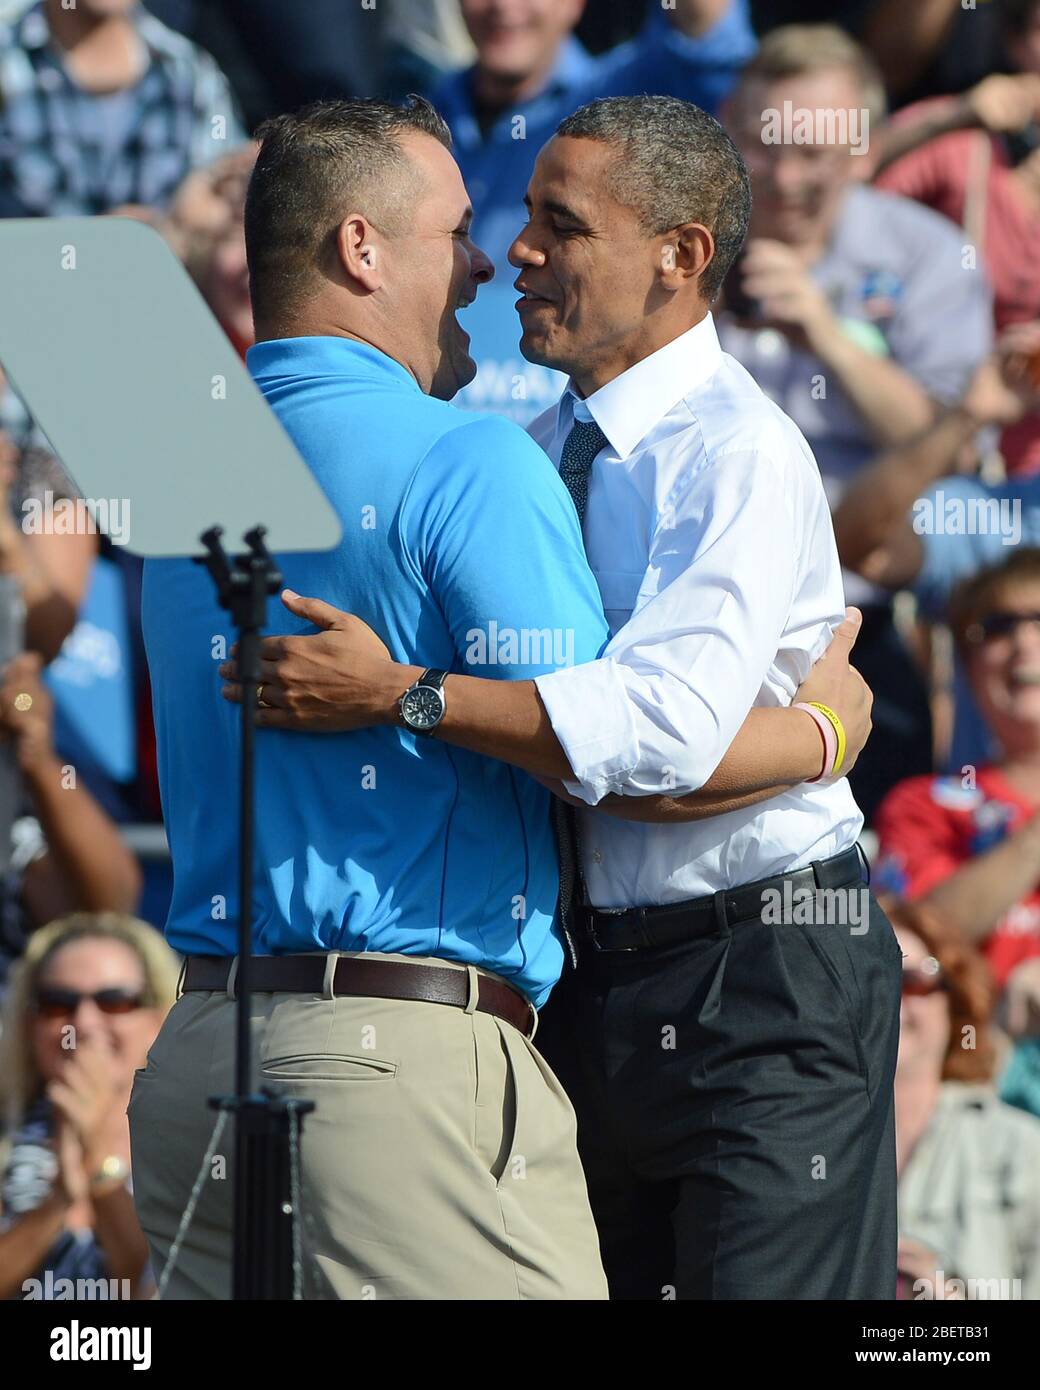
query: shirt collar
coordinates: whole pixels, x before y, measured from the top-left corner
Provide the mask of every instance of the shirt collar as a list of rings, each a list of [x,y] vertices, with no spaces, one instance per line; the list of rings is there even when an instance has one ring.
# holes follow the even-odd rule
[[[712,376],[721,359],[721,349],[712,316],[709,312],[698,324],[622,373],[583,400],[570,380],[560,406],[569,404],[574,420],[595,420],[620,459],[624,459],[684,396]]]
[[[589,80],[596,72],[596,61],[573,35],[567,36],[561,45],[555,65],[544,90],[554,89],[562,91]]]
[[[419,391],[418,383],[403,365],[378,349],[350,338],[330,335],[295,337],[266,340],[251,346],[246,353],[246,366],[256,381],[287,377],[365,377],[375,380],[379,379]]]
[[[494,129],[504,128],[509,131],[516,114],[528,115],[537,104],[547,99],[554,100],[591,79],[596,67],[595,61],[573,35],[569,35],[561,45],[554,65],[542,88],[525,102],[504,114],[496,121]],[[479,131],[476,125],[473,95],[473,80],[476,64],[446,76],[438,88],[433,101],[457,136],[461,130],[465,143],[480,143]]]

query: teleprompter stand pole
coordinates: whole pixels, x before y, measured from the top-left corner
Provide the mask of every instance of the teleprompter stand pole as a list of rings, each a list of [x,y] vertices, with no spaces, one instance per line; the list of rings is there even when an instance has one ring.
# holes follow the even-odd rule
[[[253,1095],[251,1072],[251,1027],[252,898],[254,845],[254,754],[260,638],[266,619],[267,599],[281,587],[282,577],[264,543],[266,528],[258,525],[243,536],[249,552],[230,558],[221,543],[222,527],[214,526],[200,536],[208,554],[196,561],[205,565],[214,581],[221,606],[229,610],[238,634],[238,665],[242,688],[241,723],[238,973],[235,978],[236,1016],[235,1095],[210,1098],[210,1106],[235,1114],[232,1295],[234,1300],[278,1300],[300,1296],[300,1267],[296,1256],[299,1188],[296,1179],[299,1135],[303,1116],[315,1107],[309,1100],[279,1098],[266,1091]]]

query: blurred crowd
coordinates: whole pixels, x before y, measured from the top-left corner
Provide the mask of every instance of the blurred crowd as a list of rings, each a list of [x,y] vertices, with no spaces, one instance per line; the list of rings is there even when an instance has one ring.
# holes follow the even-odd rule
[[[692,100],[720,117],[753,175],[754,209],[748,241],[714,308],[722,344],[799,425],[815,453],[832,503],[848,598],[865,613],[855,659],[874,690],[874,734],[852,777],[867,824],[863,840],[905,954],[902,1031],[896,1086],[902,1297],[1040,1298],[1040,0],[669,0],[382,0],[372,7],[332,0],[0,0],[0,216],[125,215],[150,222],[173,248],[241,356],[253,341],[242,217],[258,122],[314,99],[423,93],[445,114],[474,208],[473,237],[501,270],[466,313],[479,373],[456,403],[529,421],[560,393],[560,378],[521,359],[507,256],[537,152],[564,116],[594,96],[659,91]],[[34,500],[59,518],[77,490],[15,392],[0,399],[0,902],[0,1298],[23,1298],[35,1279],[116,1278],[124,1296],[150,1297],[157,1281],[133,1213],[125,1107],[130,1086],[175,992],[177,963],[159,935],[171,886],[162,841],[148,680],[139,633],[140,562],[100,533],[25,525]]]

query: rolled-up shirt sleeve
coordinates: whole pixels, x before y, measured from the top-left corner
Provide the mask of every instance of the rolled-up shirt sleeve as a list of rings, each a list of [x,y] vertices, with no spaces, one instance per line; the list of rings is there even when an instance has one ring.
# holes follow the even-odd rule
[[[656,527],[648,566],[632,618],[612,638],[598,660],[538,677],[536,687],[575,775],[567,790],[592,806],[608,794],[681,796],[699,789],[711,777],[759,694],[778,649],[791,608],[801,536],[780,461],[766,454],[741,451],[722,454],[684,478],[685,489]]]

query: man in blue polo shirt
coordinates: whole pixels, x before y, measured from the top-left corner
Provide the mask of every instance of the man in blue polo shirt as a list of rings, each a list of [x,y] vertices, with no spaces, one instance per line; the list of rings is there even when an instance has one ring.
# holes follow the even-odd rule
[[[496,265],[505,268],[508,249],[522,220],[522,203],[537,155],[564,117],[595,96],[659,93],[682,97],[713,113],[756,48],[746,0],[677,0],[668,8],[650,4],[646,24],[634,40],[598,57],[592,57],[572,35],[584,8],[584,0],[461,0],[462,13],[477,50],[476,64],[445,79],[431,97],[451,129],[455,153],[474,206],[474,236]],[[461,392],[456,404],[468,409],[489,409],[525,424],[557,401],[567,381],[560,373],[527,362],[520,353],[511,277],[505,273],[480,296],[468,319],[478,371],[473,383]]]
[[[262,731],[257,756],[255,1065],[261,1084],[318,1101],[302,1151],[304,1234],[312,1297],[544,1299],[605,1297],[605,1286],[567,1097],[531,1045],[535,1013],[560,973],[564,951],[553,921],[559,883],[546,791],[521,772],[423,737],[424,716],[444,672],[469,667],[509,680],[596,657],[607,631],[570,497],[547,458],[517,426],[445,404],[474,370],[456,312],[494,272],[469,237],[469,201],[440,119],[428,104],[333,103],[269,123],[250,191],[246,222],[257,338],[248,366],[340,514],[344,539],[332,552],[278,556],[286,583],[366,616],[398,659],[422,661],[427,681],[393,730],[328,739]],[[201,567],[173,559],[146,564],[142,618],[153,686],[160,782],[176,880],[166,937],[187,959],[182,996],[170,1014],[130,1100],[136,1201],[158,1271],[164,1266],[213,1123],[205,1097],[228,1090],[232,1074],[236,881],[235,824],[229,793],[237,778],[237,721],[215,676],[227,623]],[[207,1183],[166,1296],[227,1298],[229,1289],[230,1184]],[[300,625],[280,607],[269,630],[286,633]]]

